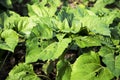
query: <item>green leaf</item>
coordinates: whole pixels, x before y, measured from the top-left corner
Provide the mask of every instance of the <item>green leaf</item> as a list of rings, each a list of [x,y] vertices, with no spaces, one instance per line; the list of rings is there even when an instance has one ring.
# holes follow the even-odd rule
[[[69,38],[65,38],[67,39],[63,39],[63,40],[59,42],[55,42],[46,47],[40,54],[39,57],[39,59],[43,60],[47,60],[52,59],[53,60],[58,58],[64,51],[68,46],[68,45],[71,41],[71,39]]]
[[[115,62],[115,72],[114,73],[116,77],[119,77],[120,75],[120,55],[118,55],[117,57],[116,55]]]
[[[101,20],[99,20],[101,19],[96,16],[84,16],[86,17],[82,18],[82,22],[84,27],[87,27],[87,29],[94,33],[98,33],[103,35],[110,36],[110,30],[108,26]],[[87,20],[89,21],[86,21]]]
[[[35,4],[31,5],[28,4],[28,12],[29,16],[34,16],[35,15],[41,17],[43,17],[48,16],[48,12],[46,11],[45,7]]]
[[[59,2],[55,3],[54,4],[49,1],[45,0],[40,3],[36,3],[36,4],[30,5],[28,4],[28,14],[29,16],[38,16],[38,17],[52,17],[55,13],[56,12],[57,8],[58,5],[55,5],[58,4]],[[50,5],[50,7],[45,4],[49,4]],[[59,0],[57,0],[58,2]],[[48,3],[47,2],[48,2]]]
[[[53,61],[49,61],[49,60],[42,66],[42,70],[43,70],[45,74],[48,74],[52,72],[54,68],[54,62]]]
[[[95,4],[94,5],[95,8],[99,9],[104,7],[108,4],[110,4],[114,2],[116,0],[97,0]]]
[[[76,37],[75,40],[76,44],[81,48],[89,47],[96,46],[101,46],[101,41],[99,37],[97,36],[83,36],[85,37],[79,36],[81,37]]]
[[[32,80],[30,79],[35,80],[41,80],[41,79],[37,77],[38,76],[34,73],[33,68],[34,67],[30,64],[20,63],[14,67],[9,73],[9,76],[5,79],[8,80]]]
[[[41,51],[42,50],[38,47],[33,46],[35,47],[33,48],[29,51],[27,53],[25,59],[26,64],[27,63],[36,62],[39,58],[39,56]]]
[[[39,23],[34,29],[33,27],[32,34],[36,34],[34,35],[42,39],[51,39],[53,36],[53,32],[49,25],[43,23]]]
[[[112,73],[109,71],[110,70],[100,65],[100,61],[99,56],[97,53],[93,52],[89,53],[91,54],[85,53],[79,57],[78,58],[73,65],[71,75],[71,79],[69,80],[109,80],[113,78],[113,77]]]
[[[71,31],[68,23],[67,19],[64,19],[63,23],[62,21],[62,26],[59,26],[59,28],[62,32],[66,32],[69,33]]]
[[[77,33],[81,30],[82,24],[80,20],[74,19],[73,19],[72,23],[71,32],[73,33]]]
[[[105,21],[105,25],[106,23],[109,27],[110,25],[111,24],[112,24],[116,17],[117,19],[120,15],[120,11],[117,9],[112,10],[108,12],[104,12],[103,11],[105,11],[104,7],[103,9],[102,13],[103,12],[103,16],[102,18],[101,16],[101,19],[104,23]]]
[[[27,37],[29,37],[32,30],[37,24],[32,20],[32,18],[25,17],[21,17],[17,19],[14,23],[16,24],[18,32],[21,34],[23,34]]]
[[[61,33],[57,34],[56,35],[57,39],[60,41],[62,41],[62,40],[65,36],[67,34]]]
[[[50,44],[45,45],[47,46],[44,45],[43,46],[41,44],[41,47],[38,47],[37,43],[35,46],[35,43],[28,43],[28,45],[28,47],[31,46],[27,52],[26,59],[26,63],[36,62],[38,59],[45,61],[46,60],[52,60],[50,59],[54,60],[61,56],[64,51],[68,46],[68,45],[71,41],[71,39],[68,38],[64,39],[62,41],[58,42],[54,42]],[[29,45],[29,44],[33,44],[31,45]],[[42,47],[44,46],[46,47]]]
[[[71,73],[72,69],[71,71],[71,67],[69,63],[70,62],[68,62],[64,60],[60,60],[57,64],[57,73],[56,80],[70,80]]]
[[[1,36],[5,41],[4,43],[4,40],[1,44],[0,42],[0,48],[6,50],[8,50],[14,52],[14,48],[15,48],[18,42],[18,36],[16,32],[10,29],[8,30],[4,30],[1,35]]]
[[[114,76],[119,77],[120,75],[120,55],[119,55],[114,58],[114,50],[110,48],[106,47],[102,47],[99,52],[99,53],[102,57],[102,61],[105,63],[108,68],[114,75]]]

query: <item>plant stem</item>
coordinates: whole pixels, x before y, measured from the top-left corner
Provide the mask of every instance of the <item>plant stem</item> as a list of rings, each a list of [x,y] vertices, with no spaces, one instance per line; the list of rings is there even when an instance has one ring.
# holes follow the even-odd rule
[[[8,53],[3,61],[2,65],[0,66],[0,70],[1,72],[3,65],[4,67],[5,62],[8,57],[10,53],[9,51]]]
[[[51,80],[48,76],[42,75],[38,75],[39,77],[43,77],[47,79],[47,80]]]
[[[118,76],[116,80],[119,80],[119,78]]]

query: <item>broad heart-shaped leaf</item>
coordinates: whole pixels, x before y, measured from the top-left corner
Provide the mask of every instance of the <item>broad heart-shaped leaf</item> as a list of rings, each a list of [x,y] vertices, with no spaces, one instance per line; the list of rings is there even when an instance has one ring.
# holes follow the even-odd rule
[[[60,60],[57,64],[57,73],[56,80],[70,80],[71,73],[72,69],[71,71],[71,66],[69,62],[65,60]]]
[[[120,55],[119,55],[114,58],[114,50],[108,47],[101,47],[100,51],[99,52],[100,56],[101,55],[103,59],[102,60],[106,65],[110,71],[115,75],[113,76],[119,77],[120,75]]]
[[[89,28],[87,29],[94,33],[102,34],[103,35],[110,36],[110,29],[109,28],[99,17],[95,16],[86,16],[82,18],[82,22],[84,27]]]
[[[1,43],[0,44],[0,48],[6,50],[8,50],[14,52],[14,48],[15,48],[18,42],[18,36],[16,32],[10,29],[8,30],[4,30],[1,35],[1,37],[5,40]]]
[[[99,55],[97,53],[93,52],[89,53],[85,53],[82,55],[78,57],[78,58],[73,65],[71,75],[71,79],[69,80],[109,80],[113,78],[113,76],[111,72],[110,73],[109,69],[106,68],[101,65],[100,66],[100,62]]]
[[[33,68],[34,67],[30,64],[20,63],[14,67],[9,73],[9,76],[5,79],[8,80],[41,80],[41,79],[37,77],[38,76],[34,73]]]
[[[99,37],[100,36],[83,36],[85,37],[80,36],[78,37],[76,37],[74,38],[77,45],[81,48],[89,47],[96,46],[100,46],[101,45],[101,41]]]
[[[68,45],[71,41],[71,39],[70,38],[66,38],[58,42],[54,42],[50,44],[50,43],[46,45],[41,46],[43,45],[40,46],[42,47],[37,47],[39,46],[35,43],[36,44],[32,43],[29,43],[27,44],[29,48],[29,50],[27,52],[26,59],[26,63],[36,62],[38,59],[45,61],[46,60],[51,60],[52,58],[52,60],[56,59],[61,56],[64,51],[68,46]],[[29,47],[30,46],[32,47]],[[44,47],[45,46],[47,47]]]

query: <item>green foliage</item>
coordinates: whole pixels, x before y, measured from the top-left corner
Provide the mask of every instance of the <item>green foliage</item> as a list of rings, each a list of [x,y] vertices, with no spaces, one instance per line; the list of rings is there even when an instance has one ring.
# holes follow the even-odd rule
[[[6,80],[22,80],[20,79],[25,80],[32,80],[30,79],[35,80],[40,80],[42,79],[38,78],[36,74],[34,73],[33,68],[31,64],[20,63],[14,67],[9,74],[9,78],[8,76]]]
[[[56,80],[70,80],[71,72],[72,71],[71,66],[69,62],[65,60],[60,60],[57,64],[57,71],[58,71],[57,75]]]
[[[34,73],[32,64],[40,61],[47,62],[42,65],[42,70],[49,79],[50,72],[55,71],[56,74],[55,79],[58,80],[111,80],[117,78],[116,80],[118,80],[120,75],[120,20],[120,16],[119,1],[111,0],[83,0],[83,3],[78,4],[73,8],[70,4],[61,6],[61,0],[32,0],[26,3],[22,0],[6,0],[0,3],[8,10],[1,10],[4,12],[0,12],[0,49],[3,50],[10,51],[14,53],[15,48],[22,42],[24,43],[26,48],[25,61],[24,63],[20,63],[13,68],[9,73],[9,76],[5,80],[38,80],[42,79],[43,75],[39,77]],[[18,13],[15,12],[12,6],[16,1],[20,4],[24,3],[27,10],[27,16],[24,15],[22,16]],[[115,4],[117,7],[108,8],[110,4]],[[92,1],[93,2],[92,6],[88,7]],[[76,51],[72,53],[68,53],[71,51]],[[54,67],[56,68],[54,71]]]
[[[8,30],[4,30],[1,34],[0,47],[1,49],[8,50],[12,52],[14,52],[14,50],[18,42],[18,36],[16,32],[10,29]]]
[[[101,65],[100,66],[100,62],[99,55],[98,54],[94,52],[89,52],[91,53],[86,53],[80,56],[73,65],[71,75],[71,80],[109,80],[113,78],[113,77],[112,73],[109,71],[110,70],[106,68]]]
[[[113,76],[119,77],[120,73],[120,70],[118,66],[119,66],[120,60],[119,62],[120,58],[120,55],[116,56],[115,55],[113,50],[108,48],[109,47],[102,47],[99,52],[99,54],[104,58],[102,59],[103,61],[109,69],[110,71],[111,69],[111,72],[115,75]],[[106,52],[107,52],[107,53],[106,54]],[[115,56],[115,57],[114,58],[114,56]]]
[[[76,37],[75,40],[77,44],[80,48],[90,47],[95,46],[101,46],[101,42],[102,43],[99,37],[100,36],[83,36],[85,37],[78,36],[80,37]]]

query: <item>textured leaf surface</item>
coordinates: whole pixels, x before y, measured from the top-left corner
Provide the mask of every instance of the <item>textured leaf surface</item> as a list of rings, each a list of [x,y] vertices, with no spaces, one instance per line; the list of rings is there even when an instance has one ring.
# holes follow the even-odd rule
[[[35,28],[36,24],[37,23],[34,23],[32,19],[27,17],[21,17],[19,18],[15,21],[15,23],[16,25],[19,33],[24,34],[27,36],[25,37],[29,37],[31,32],[34,26]]]
[[[88,30],[92,31],[90,32],[98,33],[103,35],[110,36],[110,31],[108,26],[101,20],[96,16],[85,16],[82,20],[83,26],[88,28]],[[86,20],[87,20],[87,21],[86,22]]]
[[[68,46],[68,45],[71,41],[71,39],[65,38],[67,39],[63,39],[63,40],[59,42],[55,42],[51,44],[42,51],[39,56],[39,59],[43,60],[52,59],[53,59],[53,60],[58,58],[64,51]]]
[[[83,37],[76,37],[75,40],[77,45],[81,48],[89,47],[96,46],[100,46],[101,44],[101,39],[100,41],[99,37],[95,36],[85,36]]]
[[[42,39],[51,39],[53,36],[53,32],[51,28],[50,29],[49,25],[41,23],[42,24],[38,24],[34,29],[33,27],[32,34],[33,34],[37,37],[41,38]]]
[[[61,57],[61,55],[68,46],[68,45],[71,41],[71,39],[67,38],[65,39],[61,40],[63,41],[58,42],[54,42],[50,44],[43,45],[43,46],[41,44],[41,47],[37,47],[39,46],[35,43],[29,46],[32,46],[28,48],[30,49],[29,50],[26,57],[26,63],[34,62],[38,60],[39,59],[45,61],[45,60],[49,60],[53,59],[51,60],[57,59],[60,55]],[[43,47],[44,45],[46,47]]]
[[[17,65],[10,71],[9,75],[6,80],[32,80],[30,79],[35,80],[40,80],[42,79],[38,78],[36,74],[34,73],[33,68],[31,64],[30,64],[21,63]]]
[[[10,29],[8,30],[6,30],[2,32],[1,36],[4,40],[4,41],[0,43],[0,48],[3,49],[8,50],[14,52],[14,48],[15,48],[18,42],[18,36],[16,32]]]
[[[54,15],[57,9],[57,7],[60,3],[60,1],[58,0],[55,1],[57,2],[51,1],[53,0],[49,1],[45,0],[40,3],[31,5],[28,4],[28,8],[29,14],[28,12],[29,16],[33,16],[44,17],[50,17]],[[47,7],[46,4],[48,4],[49,2],[50,7]],[[57,4],[58,4],[58,5],[57,6]]]
[[[101,66],[100,64],[100,60],[98,54],[94,53],[96,52],[92,52],[89,54],[87,53],[80,56],[73,65],[71,75],[71,80],[110,80],[113,76],[109,70],[110,69],[107,69]]]

